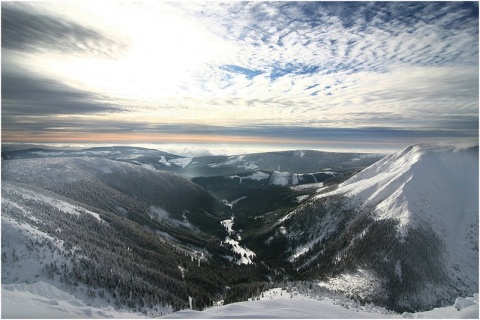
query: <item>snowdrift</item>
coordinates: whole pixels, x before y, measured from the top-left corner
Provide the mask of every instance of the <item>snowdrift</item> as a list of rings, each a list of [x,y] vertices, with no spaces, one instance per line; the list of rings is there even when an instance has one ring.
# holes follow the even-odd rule
[[[360,310],[356,308],[346,307],[330,299],[317,300],[301,295],[290,295],[278,288],[265,293],[264,297],[259,300],[236,303],[207,309],[203,311],[184,310],[166,315],[162,318],[234,318],[238,319],[269,318],[308,318],[312,319],[333,318],[378,318],[382,319],[393,318],[441,318],[474,319],[478,318],[478,293],[471,297],[463,298],[459,297],[454,305],[443,308],[436,308],[427,312],[396,314],[386,314],[373,307],[367,310]],[[37,318],[54,319],[79,318],[152,318],[139,313],[125,312],[115,310],[111,307],[103,308],[89,306],[67,293],[45,282],[39,282],[32,284],[12,284],[2,285],[2,318],[31,318],[33,314]]]

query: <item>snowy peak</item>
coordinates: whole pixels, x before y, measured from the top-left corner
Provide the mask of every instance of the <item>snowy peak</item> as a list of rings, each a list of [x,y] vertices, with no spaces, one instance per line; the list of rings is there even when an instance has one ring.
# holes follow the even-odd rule
[[[326,282],[329,288],[350,294],[369,294],[368,289],[375,280],[389,298],[388,304],[395,308],[427,308],[451,303],[455,295],[464,295],[478,290],[478,280],[479,180],[478,147],[467,147],[415,144],[382,159],[344,182],[331,192],[327,188],[318,189],[316,199],[309,204],[319,206],[335,202],[342,203],[334,217],[346,215],[345,229],[339,232],[340,236],[328,240],[326,248],[334,247],[337,253],[331,258],[316,249],[320,257],[315,261],[333,261],[329,267],[337,269],[338,273]],[[311,260],[298,260],[300,267]],[[316,235],[324,235],[313,230]],[[322,227],[323,220],[317,225]],[[375,299],[383,297],[377,294]]]
[[[354,206],[372,207],[376,219],[397,219],[400,223],[400,232],[406,232],[409,226],[413,227],[419,223],[429,223],[440,229],[446,229],[451,222],[460,219],[475,218],[478,212],[478,148],[460,148],[453,146],[445,146],[418,144],[410,146],[399,152],[386,157],[362,171],[340,185],[338,189],[328,194],[345,194]]]

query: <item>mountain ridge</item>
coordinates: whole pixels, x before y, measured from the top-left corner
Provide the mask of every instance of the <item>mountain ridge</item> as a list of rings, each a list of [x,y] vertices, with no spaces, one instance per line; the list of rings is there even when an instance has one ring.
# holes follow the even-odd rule
[[[410,259],[426,259],[430,265],[409,263],[408,269],[415,274],[424,275],[418,279],[423,283],[421,288],[416,288],[412,283],[410,289],[403,291],[417,294],[424,291],[422,304],[431,306],[441,300],[445,303],[453,298],[455,294],[468,294],[478,291],[478,147],[469,148],[464,147],[416,144],[394,154],[387,156],[344,182],[335,190],[320,194],[315,197],[316,201],[333,197],[343,196],[345,208],[358,212],[357,216],[363,215],[372,221],[366,228],[361,228],[346,249],[343,260],[350,254],[358,261],[363,260],[354,249],[362,244],[369,235],[369,231],[377,225],[391,225],[390,229],[394,237],[387,233],[376,241],[383,241],[399,252],[410,252]],[[384,263],[384,269],[391,273],[389,284],[397,283],[393,288],[386,291],[392,295],[396,287],[402,286],[407,268],[407,262],[401,254],[393,252],[387,247],[383,247],[379,249],[386,258],[394,261]],[[329,287],[350,287],[349,291],[355,290],[353,285],[360,269],[351,274],[342,271],[330,281]],[[401,294],[395,300],[398,306],[409,305],[412,301]],[[382,276],[378,277],[378,267],[371,266],[370,271],[377,269],[377,275],[366,272],[382,283]],[[421,265],[432,270],[431,276],[419,269]],[[422,241],[419,244],[411,241],[415,238]],[[456,292],[450,298],[450,292]]]

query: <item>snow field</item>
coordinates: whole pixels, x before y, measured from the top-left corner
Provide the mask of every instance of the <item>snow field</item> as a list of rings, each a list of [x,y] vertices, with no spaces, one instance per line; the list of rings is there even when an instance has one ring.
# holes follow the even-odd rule
[[[253,264],[252,258],[256,256],[254,252],[247,248],[240,245],[238,241],[231,238],[232,236],[236,236],[238,240],[242,240],[240,234],[233,230],[234,218],[232,215],[232,218],[221,221],[222,226],[227,230],[228,234],[225,238],[224,242],[232,246],[232,251],[242,256],[235,262],[239,265],[242,264]]]
[[[115,311],[113,307],[99,308],[88,306],[83,302],[77,299],[69,293],[65,292],[50,284],[41,281],[31,284],[2,284],[2,293],[1,297],[2,305],[1,318],[32,318],[55,319],[80,318],[125,318],[129,319],[138,318],[147,318],[143,315],[129,312]]]
[[[184,310],[168,314],[162,318],[220,318],[224,319],[281,318],[295,319],[306,318],[314,319],[337,318],[351,318],[355,319],[368,318],[388,319],[393,318],[427,318],[440,319],[444,318],[463,319],[478,319],[478,293],[473,297],[459,298],[454,306],[433,309],[429,311],[416,313],[392,314],[385,313],[385,310],[371,305],[360,306],[359,304],[346,303],[335,299],[323,297],[319,300],[294,292],[290,293],[280,288],[276,288],[264,292],[258,300],[242,302],[209,308],[203,311]],[[102,308],[89,306],[68,293],[44,282],[39,282],[32,284],[2,284],[2,318],[31,318],[35,314],[35,318],[56,319],[79,318],[108,318],[145,319],[150,318],[154,315],[144,315],[123,310],[115,310],[111,307]]]

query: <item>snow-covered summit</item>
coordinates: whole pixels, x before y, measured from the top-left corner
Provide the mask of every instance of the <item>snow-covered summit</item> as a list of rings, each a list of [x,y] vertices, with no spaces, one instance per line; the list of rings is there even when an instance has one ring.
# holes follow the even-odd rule
[[[423,285],[423,296],[439,297],[456,290],[466,293],[478,290],[478,278],[479,186],[479,169],[478,146],[468,147],[417,144],[408,147],[397,153],[387,156],[341,184],[336,190],[318,195],[317,199],[333,195],[344,195],[348,206],[357,212],[370,213],[375,221],[392,220],[397,221],[397,240],[409,242],[409,235],[414,232],[418,233],[431,232],[438,241],[440,250],[436,253],[431,252],[431,243],[415,244],[416,249],[425,244],[429,248],[422,251],[415,251],[414,255],[409,257],[410,261],[425,259],[427,255],[438,257],[437,264],[444,274],[441,278],[446,279],[442,290],[438,284]],[[395,272],[401,276],[401,267],[397,267]]]
[[[318,196],[321,197],[334,194],[344,194],[349,198],[352,205],[372,208],[375,219],[394,219],[400,222],[400,231],[403,235],[407,232],[409,227],[414,227],[419,224],[428,223],[438,230],[457,228],[461,225],[473,223],[478,224],[478,147],[474,148],[420,144],[416,144],[408,147],[397,153],[387,156],[341,184],[335,191]]]

